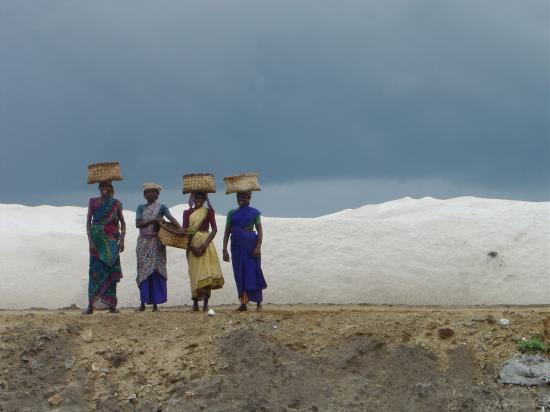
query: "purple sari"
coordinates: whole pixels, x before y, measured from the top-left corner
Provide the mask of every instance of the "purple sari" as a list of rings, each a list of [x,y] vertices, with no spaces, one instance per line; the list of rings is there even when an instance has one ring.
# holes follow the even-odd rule
[[[257,243],[258,236],[255,232],[245,229],[253,223],[260,214],[258,210],[249,206],[244,206],[235,210],[231,216],[231,253],[233,270],[239,298],[243,304],[250,301],[261,303],[263,299],[262,290],[267,287],[261,267],[261,258],[252,256]]]

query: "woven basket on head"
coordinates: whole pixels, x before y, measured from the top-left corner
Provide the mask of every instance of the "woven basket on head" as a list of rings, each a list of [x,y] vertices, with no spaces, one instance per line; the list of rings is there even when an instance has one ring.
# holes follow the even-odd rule
[[[240,175],[224,177],[224,179],[226,186],[226,194],[237,193],[235,192],[257,191],[261,191],[258,181],[258,173],[246,173]]]
[[[102,163],[90,164],[88,167],[88,176],[87,183],[89,184],[98,183],[104,181],[111,181],[122,180],[121,172],[119,162],[106,162]]]
[[[210,173],[195,173],[183,175],[183,194],[195,192],[215,193],[215,182],[214,175]]]
[[[158,237],[162,244],[168,246],[184,249],[188,248],[187,247],[188,241],[188,236],[181,233],[177,226],[171,223],[167,222],[160,222],[160,228],[158,233]]]

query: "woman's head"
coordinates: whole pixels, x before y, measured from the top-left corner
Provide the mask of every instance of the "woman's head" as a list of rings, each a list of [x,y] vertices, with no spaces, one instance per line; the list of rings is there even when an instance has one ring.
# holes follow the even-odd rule
[[[251,191],[247,191],[243,192],[237,192],[236,196],[238,205],[241,207],[244,206],[249,205],[251,198],[252,194]]]
[[[156,201],[159,196],[160,192],[163,188],[161,186],[155,183],[144,183],[143,186],[144,191],[143,194],[148,203],[152,203]]]
[[[202,192],[195,192],[193,195],[193,199],[195,207],[198,208],[203,206],[206,200],[206,193]]]
[[[98,184],[98,188],[101,195],[101,197],[106,198],[113,197],[114,195],[114,189],[112,183],[109,181],[103,181]]]
[[[143,193],[145,199],[146,199],[148,203],[152,203],[156,201],[159,196],[159,190],[157,189],[145,189]]]

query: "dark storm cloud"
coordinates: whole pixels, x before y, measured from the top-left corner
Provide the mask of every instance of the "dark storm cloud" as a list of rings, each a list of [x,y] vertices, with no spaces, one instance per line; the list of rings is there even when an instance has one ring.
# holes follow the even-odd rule
[[[0,5],[0,115],[2,202],[41,203],[47,193],[74,204],[71,194],[82,189],[88,162],[120,159],[126,180],[118,186],[131,193],[143,181],[157,181],[176,191],[184,172],[209,170],[221,176],[241,171],[258,170],[267,184],[352,178],[410,182],[437,179],[478,195],[499,193],[530,200],[548,200],[549,177],[549,29],[547,1],[403,1],[389,2],[363,1],[191,2],[169,1],[70,2],[2,1]]]

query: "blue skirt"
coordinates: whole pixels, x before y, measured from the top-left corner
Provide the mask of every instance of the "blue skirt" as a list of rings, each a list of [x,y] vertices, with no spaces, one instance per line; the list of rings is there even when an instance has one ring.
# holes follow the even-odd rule
[[[139,285],[141,303],[150,304],[161,304],[167,302],[167,288],[166,279],[159,274],[155,270],[155,272]]]
[[[261,267],[261,258],[252,256],[252,254],[257,242],[257,234],[253,232],[249,232],[241,230],[233,230],[231,234],[231,247],[232,263],[236,285],[237,285],[238,296],[242,303],[246,303],[249,301],[260,303],[264,300],[262,290],[266,288],[267,286]]]

